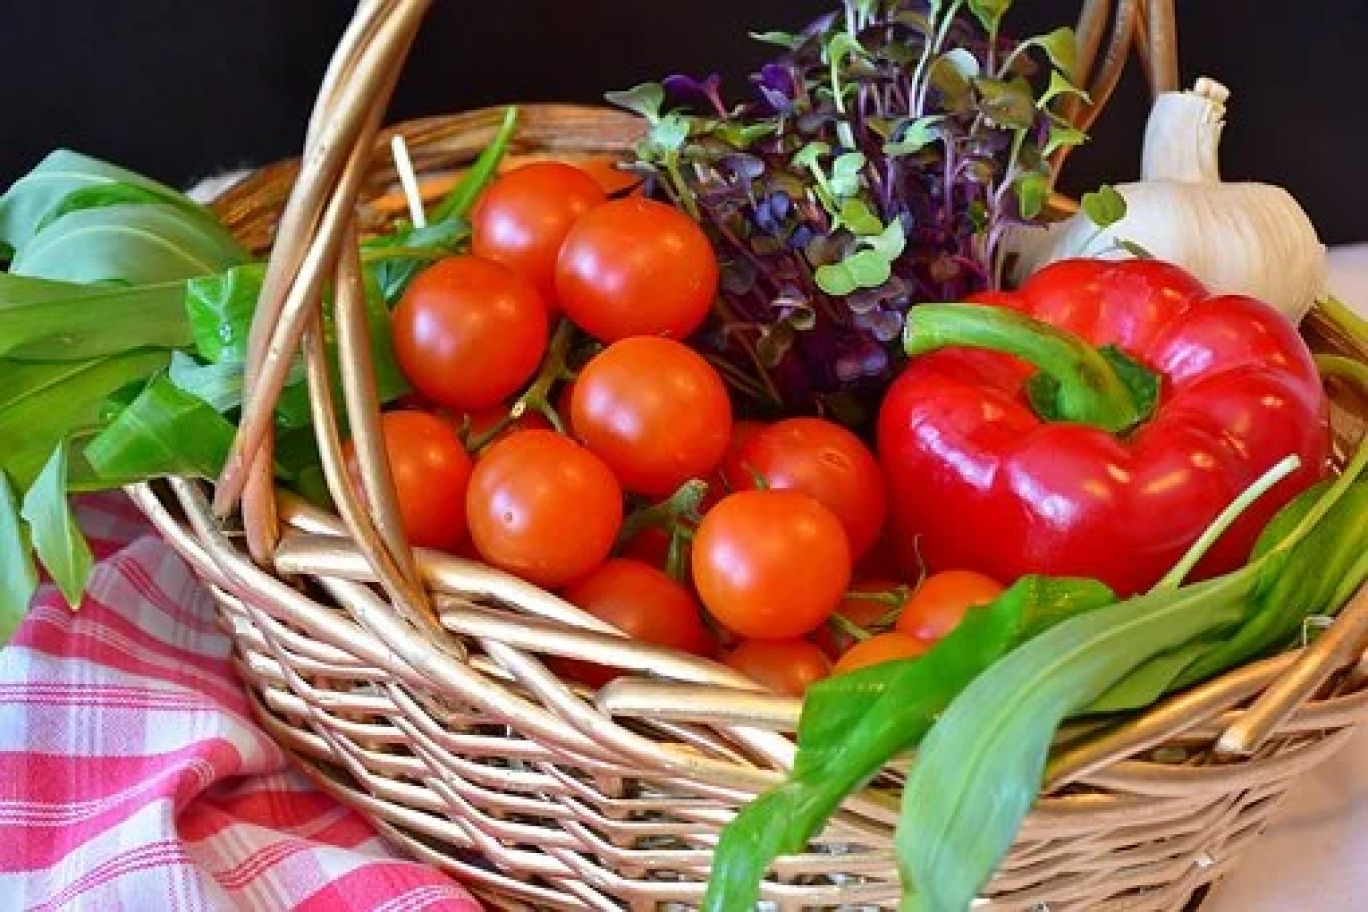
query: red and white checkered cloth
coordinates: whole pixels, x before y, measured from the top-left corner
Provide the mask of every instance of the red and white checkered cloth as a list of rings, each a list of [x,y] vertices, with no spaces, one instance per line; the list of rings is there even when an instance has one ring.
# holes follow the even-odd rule
[[[84,606],[73,614],[49,585],[44,587],[27,619],[0,656],[0,910],[171,910],[272,909],[478,912],[480,905],[460,886],[433,869],[406,861],[360,817],[312,787],[252,720],[245,696],[228,660],[231,644],[213,623],[211,598],[181,559],[155,535],[127,499],[118,494],[84,498],[79,516],[99,559]]]

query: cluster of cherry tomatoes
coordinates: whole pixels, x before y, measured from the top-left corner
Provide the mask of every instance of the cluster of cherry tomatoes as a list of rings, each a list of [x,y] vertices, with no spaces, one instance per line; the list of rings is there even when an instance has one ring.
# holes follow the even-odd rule
[[[996,598],[998,583],[968,571],[940,573],[914,587],[902,585],[886,544],[887,498],[882,470],[867,445],[846,428],[819,418],[797,417],[766,424],[735,418],[726,384],[709,360],[685,342],[709,314],[719,278],[716,256],[699,226],[674,207],[638,196],[610,199],[593,176],[568,164],[526,164],[499,177],[484,191],[472,214],[471,252],[437,261],[415,278],[393,313],[396,356],[417,394],[414,405],[384,414],[382,428],[405,533],[414,545],[471,556],[541,585],[641,640],[724,660],[774,690],[796,695],[827,674],[923,653],[955,626],[968,608]],[[609,669],[564,661],[562,671],[594,687],[613,677]]]

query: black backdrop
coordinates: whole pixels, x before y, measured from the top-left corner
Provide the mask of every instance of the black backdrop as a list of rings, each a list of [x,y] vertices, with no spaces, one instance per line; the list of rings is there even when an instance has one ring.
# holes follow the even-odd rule
[[[296,152],[309,106],[327,58],[354,5],[342,0],[0,0],[0,186],[6,185],[54,146],[76,147],[180,185],[219,168],[261,163]],[[748,29],[796,28],[835,0],[436,0],[389,113],[391,120],[513,100],[599,100],[603,91],[676,72],[721,72],[735,93],[745,90],[744,76],[762,60],[767,50],[745,38]],[[1368,185],[1363,176],[1368,130],[1364,67],[1368,51],[1368,3],[1363,0],[1179,0],[1180,40],[1185,83],[1202,74],[1216,77],[1235,90],[1223,158],[1227,178],[1253,177],[1285,185],[1304,203],[1328,242],[1368,240]],[[1095,141],[1072,160],[1067,186],[1084,187],[1134,174],[1146,100],[1134,67],[1118,98],[1094,130]],[[1008,21],[1015,30],[1042,29],[1073,20],[1076,0],[1019,0]]]

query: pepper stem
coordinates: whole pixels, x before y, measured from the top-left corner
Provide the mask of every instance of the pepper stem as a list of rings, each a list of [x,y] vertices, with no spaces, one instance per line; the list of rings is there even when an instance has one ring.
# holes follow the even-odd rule
[[[919,304],[909,311],[904,330],[904,348],[911,357],[954,345],[987,349],[1017,356],[1040,370],[1028,386],[1033,405],[1042,418],[1090,425],[1117,434],[1143,421],[1150,403],[1140,401],[1134,383],[1128,383],[1118,371],[1115,359],[1063,330],[1006,307],[978,304]],[[1126,367],[1128,372],[1146,370],[1132,360]]]

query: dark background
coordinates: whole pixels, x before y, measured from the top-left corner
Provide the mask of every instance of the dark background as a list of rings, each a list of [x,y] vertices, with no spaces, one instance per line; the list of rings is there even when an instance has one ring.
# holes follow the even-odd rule
[[[344,0],[5,0],[0,3],[0,186],[6,186],[56,145],[76,148],[180,185],[221,168],[262,163],[297,152],[308,110],[327,59],[354,6]],[[746,37],[747,30],[795,29],[838,0],[436,0],[389,113],[390,120],[511,101],[558,100],[597,101],[604,91],[673,73],[722,72],[734,96],[746,90],[745,77],[769,52]],[[1368,126],[1364,72],[1368,49],[1368,3],[1363,0],[1178,0],[1184,84],[1209,74],[1235,90],[1222,154],[1226,178],[1256,178],[1286,186],[1303,202],[1328,243],[1368,240],[1364,171]],[[1094,141],[1071,160],[1066,190],[1132,178],[1137,168],[1146,98],[1136,66],[1094,131]],[[1070,0],[1019,0],[1007,23],[1016,34],[1073,22],[1079,4]]]

